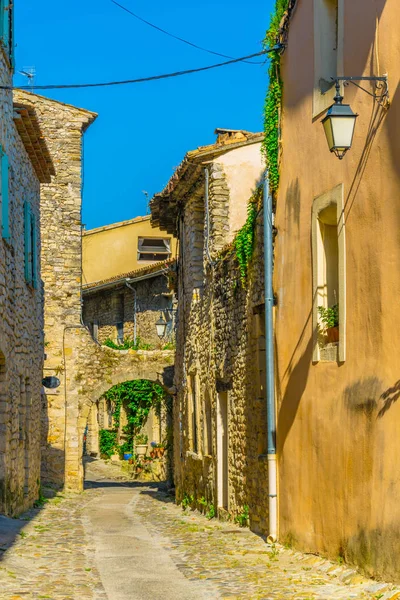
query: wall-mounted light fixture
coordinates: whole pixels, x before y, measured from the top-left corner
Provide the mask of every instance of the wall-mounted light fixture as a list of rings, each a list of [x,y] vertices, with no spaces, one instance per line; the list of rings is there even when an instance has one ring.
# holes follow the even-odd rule
[[[340,92],[340,81],[345,85],[351,83],[370,95],[382,106],[387,107],[388,103],[388,81],[386,75],[381,77],[340,77],[334,78],[336,93],[334,99],[334,103],[329,109],[322,122],[330,151],[332,152],[341,160],[352,145],[353,138],[356,120],[358,116],[351,108],[350,105],[342,103],[343,97]],[[375,81],[378,93],[372,93],[359,85],[357,81]]]
[[[167,323],[163,317],[163,315],[161,312],[159,320],[156,322],[156,326],[157,334],[160,339],[160,340],[164,338],[166,332],[167,324]]]

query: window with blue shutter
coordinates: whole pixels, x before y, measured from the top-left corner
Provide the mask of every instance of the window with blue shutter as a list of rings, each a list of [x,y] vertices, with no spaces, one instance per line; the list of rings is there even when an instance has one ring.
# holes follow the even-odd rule
[[[13,0],[0,0],[0,32],[1,44],[5,51],[10,61],[12,69],[14,65],[14,54],[13,50],[14,46],[13,37]]]
[[[25,259],[25,281],[34,288],[38,288],[38,266],[37,243],[37,223],[35,215],[33,214],[29,202],[24,202],[24,237]]]
[[[0,144],[0,152],[1,156],[0,160],[1,164],[1,230],[2,238],[8,240],[10,237],[10,228],[9,215],[10,211],[9,204],[9,166],[8,157],[5,153]]]

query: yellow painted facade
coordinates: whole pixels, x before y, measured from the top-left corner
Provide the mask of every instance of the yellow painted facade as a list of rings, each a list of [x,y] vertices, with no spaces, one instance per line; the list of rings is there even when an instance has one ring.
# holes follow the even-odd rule
[[[339,16],[332,25],[338,28],[342,56],[338,62],[339,75],[358,76],[388,75],[391,104],[387,111],[369,95],[352,85],[344,87],[344,100],[359,114],[352,147],[341,161],[329,152],[321,121],[324,113],[315,116],[319,62],[316,58],[322,33],[314,29],[315,9],[334,0],[303,0],[298,2],[290,22],[287,48],[282,57],[283,100],[281,178],[277,202],[274,288],[277,296],[275,343],[277,352],[277,384],[280,511],[280,539],[306,551],[317,552],[358,565],[369,575],[400,580],[400,453],[399,434],[400,412],[400,336],[398,304],[400,293],[400,91],[399,3],[390,0],[338,2]],[[318,235],[332,225],[331,221],[317,216],[313,229],[313,216],[318,208],[325,209],[327,194],[337,208],[343,200],[343,210],[337,219],[338,250],[333,255],[338,263],[333,285],[341,308],[339,321],[341,352],[316,349],[318,343],[316,309],[320,273],[318,253],[329,254],[328,245]],[[360,82],[371,93],[375,86],[369,82]]]
[[[149,216],[144,216],[94,229],[83,232],[82,243],[83,285],[108,279],[121,274],[125,274],[155,263],[159,260],[141,260],[138,255],[140,238],[169,240],[171,253],[165,256],[165,258],[175,258],[177,245],[174,237],[151,225]]]

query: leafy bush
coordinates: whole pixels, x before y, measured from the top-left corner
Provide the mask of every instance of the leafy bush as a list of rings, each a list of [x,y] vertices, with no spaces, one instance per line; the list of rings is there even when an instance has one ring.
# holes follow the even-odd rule
[[[322,322],[326,328],[337,327],[339,326],[339,308],[337,304],[336,304],[331,307],[326,308],[322,306],[318,306],[318,311],[320,318]]]
[[[137,336],[136,343],[131,338],[126,338],[122,344],[118,344],[109,338],[104,341],[103,345],[116,350],[126,350],[130,349],[135,350],[151,350],[153,346],[142,341],[140,337]]]
[[[102,458],[110,458],[114,453],[116,448],[117,436],[117,431],[113,430],[101,429],[99,432],[99,440],[100,454]]]

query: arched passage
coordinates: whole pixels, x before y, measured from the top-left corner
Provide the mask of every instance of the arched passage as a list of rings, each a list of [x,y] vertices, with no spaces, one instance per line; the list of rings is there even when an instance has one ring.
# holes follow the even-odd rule
[[[96,437],[98,426],[96,426],[97,416],[94,407],[100,398],[112,387],[127,381],[146,380],[159,384],[166,392],[171,391],[173,384],[174,367],[173,363],[174,351],[121,352],[104,347],[90,346],[94,355],[90,361],[80,367],[77,378],[78,384],[71,391],[70,397],[75,396],[78,401],[79,412],[78,421],[78,462],[77,466],[79,474],[78,485],[68,486],[83,488],[83,444],[86,435],[91,425]]]

